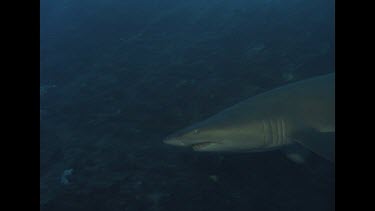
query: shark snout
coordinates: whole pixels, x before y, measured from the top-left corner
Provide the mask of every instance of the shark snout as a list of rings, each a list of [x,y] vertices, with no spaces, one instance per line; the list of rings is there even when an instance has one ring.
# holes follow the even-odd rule
[[[185,146],[185,145],[181,140],[173,138],[168,138],[170,139],[165,139],[163,142],[166,144],[177,146]]]
[[[217,144],[216,142],[208,141],[201,141],[197,140],[193,141],[186,141],[185,139],[184,143],[182,140],[184,139],[171,138],[173,139],[165,139],[163,142],[170,145],[182,147],[193,147],[191,148],[195,151],[210,151],[212,150],[212,146],[218,146],[215,144]]]

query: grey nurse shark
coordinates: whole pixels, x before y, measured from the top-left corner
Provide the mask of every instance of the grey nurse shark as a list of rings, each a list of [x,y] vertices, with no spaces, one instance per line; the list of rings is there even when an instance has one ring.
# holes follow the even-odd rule
[[[285,149],[289,158],[297,162],[303,162],[303,157],[300,151],[292,150],[297,146],[305,151],[312,152],[334,163],[335,157],[335,73],[316,77],[289,84],[255,96],[245,100],[216,114],[209,118],[179,131],[167,137],[164,143],[177,146],[186,147],[191,147],[194,151],[243,152],[256,152],[267,151],[277,149]]]

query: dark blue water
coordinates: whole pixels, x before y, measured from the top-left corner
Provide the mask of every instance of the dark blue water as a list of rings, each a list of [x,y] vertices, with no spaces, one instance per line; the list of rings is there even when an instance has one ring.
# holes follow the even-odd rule
[[[251,96],[291,82],[334,71],[334,0],[328,0],[80,0],[41,0],[41,109],[41,183],[41,210],[124,210],[128,211],[149,210],[207,211],[212,210],[334,210],[334,166],[317,157],[312,157],[306,165],[299,165],[290,161],[279,151],[250,154],[199,153],[166,145],[161,142],[169,134],[215,113]]]

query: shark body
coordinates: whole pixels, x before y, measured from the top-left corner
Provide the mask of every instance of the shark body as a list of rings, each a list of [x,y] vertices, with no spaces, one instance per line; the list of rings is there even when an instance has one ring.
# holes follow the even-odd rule
[[[335,154],[335,141],[334,137],[335,127],[335,73],[316,77],[289,84],[255,96],[245,100],[218,113],[207,119],[179,131],[166,138],[163,143],[184,147],[191,147],[196,151],[219,151],[242,152],[256,152],[272,150],[291,145],[296,144],[300,145],[312,152],[330,161],[334,162]]]

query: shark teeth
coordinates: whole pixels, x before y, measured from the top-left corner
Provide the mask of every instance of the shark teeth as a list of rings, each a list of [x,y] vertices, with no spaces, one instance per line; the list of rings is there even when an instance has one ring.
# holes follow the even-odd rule
[[[205,147],[206,146],[212,144],[212,142],[200,142],[202,143],[198,143],[191,145],[193,149],[194,150],[198,150]]]

